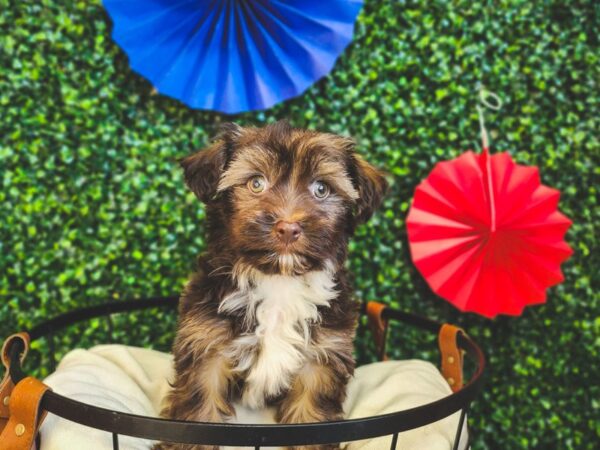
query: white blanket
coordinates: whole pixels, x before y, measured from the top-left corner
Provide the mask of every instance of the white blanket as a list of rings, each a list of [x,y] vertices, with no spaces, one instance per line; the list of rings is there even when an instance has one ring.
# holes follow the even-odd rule
[[[161,402],[168,389],[167,381],[171,376],[171,359],[170,355],[147,349],[114,345],[101,345],[88,350],[79,349],[66,354],[55,372],[44,381],[56,392],[79,401],[106,408],[138,415],[157,416],[161,408]],[[354,378],[349,382],[348,397],[344,405],[347,419],[352,419],[393,412],[414,407],[431,402],[450,394],[450,389],[438,370],[430,363],[418,360],[378,362],[357,368]],[[112,450],[112,437],[110,433],[86,427],[49,414],[42,427],[42,450],[67,450],[74,449],[97,450]],[[397,448],[415,450],[451,450],[459,419],[458,412],[448,418],[420,428],[400,433]],[[272,409],[258,412],[236,405],[237,423],[274,423]],[[390,448],[391,436],[343,444],[346,450],[381,450]],[[120,435],[119,440],[121,450],[148,450],[152,442]],[[460,449],[466,448],[466,426],[462,433]]]

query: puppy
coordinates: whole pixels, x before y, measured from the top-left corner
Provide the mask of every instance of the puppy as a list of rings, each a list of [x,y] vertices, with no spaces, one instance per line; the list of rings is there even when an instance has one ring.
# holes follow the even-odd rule
[[[207,422],[225,422],[235,415],[233,401],[255,410],[270,405],[276,409],[276,420],[281,423],[319,422],[341,419],[347,383],[354,371],[353,340],[358,314],[344,266],[348,242],[356,225],[367,220],[380,203],[387,185],[382,174],[356,154],[352,140],[340,136],[292,128],[285,121],[261,128],[244,128],[228,124],[210,147],[181,161],[186,184],[206,206],[207,228],[207,251],[199,260],[199,269],[189,281],[180,300],[178,329],[174,345],[175,378],[162,414],[165,418]],[[162,443],[156,449],[188,449],[193,447]],[[205,449],[214,447],[197,446],[193,449]]]

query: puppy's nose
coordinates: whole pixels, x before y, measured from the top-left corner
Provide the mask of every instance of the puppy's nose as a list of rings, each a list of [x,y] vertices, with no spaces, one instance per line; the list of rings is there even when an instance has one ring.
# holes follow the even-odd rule
[[[302,234],[302,230],[300,226],[297,222],[292,223],[280,220],[275,225],[275,231],[279,239],[286,244],[289,244],[296,241],[300,236]]]

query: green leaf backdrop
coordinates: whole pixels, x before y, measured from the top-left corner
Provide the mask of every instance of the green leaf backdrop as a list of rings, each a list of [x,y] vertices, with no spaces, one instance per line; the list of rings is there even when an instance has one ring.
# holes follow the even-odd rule
[[[339,60],[332,73],[301,96],[265,112],[250,113],[231,118],[209,112],[191,111],[176,101],[154,93],[150,84],[129,69],[126,56],[110,39],[111,24],[99,1],[0,0],[0,337],[65,311],[101,301],[178,293],[203,246],[203,209],[185,189],[175,160],[206,144],[218,123],[228,120],[259,125],[286,117],[295,125],[351,135],[366,158],[390,171],[393,186],[382,210],[352,241],[350,262],[359,296],[464,326],[488,353],[489,364],[486,388],[470,414],[475,449],[560,448],[594,449],[600,441],[600,285],[598,241],[600,164],[598,83],[600,7],[596,1],[383,1],[367,0],[357,26],[355,41]],[[575,222],[567,236],[576,254],[564,265],[565,283],[550,290],[547,304],[527,309],[522,317],[488,320],[469,314],[462,314],[434,296],[411,264],[406,243],[405,218],[415,185],[439,162],[477,145],[478,131],[475,88],[480,81],[504,98],[504,109],[487,115],[493,149],[510,151],[519,163],[539,165],[544,183],[562,189],[561,209]],[[111,338],[106,321],[97,320],[61,335],[57,343],[60,355],[72,348],[111,340],[168,350],[174,325],[174,314],[157,312],[116,317]],[[394,327],[392,337],[393,357],[437,359],[433,340],[404,327]],[[47,344],[40,340],[28,366],[40,377],[48,373]],[[365,339],[358,341],[358,359],[363,362],[371,359]]]

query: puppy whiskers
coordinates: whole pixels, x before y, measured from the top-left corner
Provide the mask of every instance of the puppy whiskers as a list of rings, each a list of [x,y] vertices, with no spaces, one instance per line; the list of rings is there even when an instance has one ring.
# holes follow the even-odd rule
[[[216,268],[207,274],[208,277],[226,275],[230,275],[233,273],[232,268],[230,265],[225,265]]]

